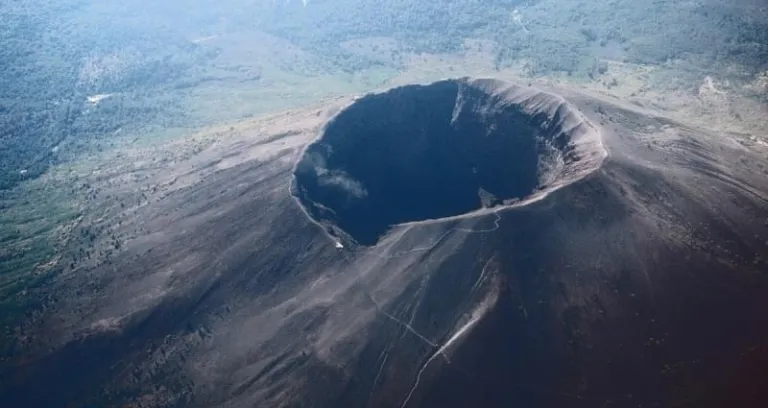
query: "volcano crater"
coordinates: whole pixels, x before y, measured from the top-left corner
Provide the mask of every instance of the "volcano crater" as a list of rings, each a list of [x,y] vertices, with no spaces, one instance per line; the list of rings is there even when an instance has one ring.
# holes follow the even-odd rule
[[[523,204],[542,197],[549,192],[580,179],[598,168],[607,154],[603,146],[599,130],[563,98],[528,87],[513,85],[499,80],[462,78],[421,85],[402,86],[382,93],[366,95],[354,101],[328,122],[317,139],[307,147],[295,166],[292,193],[309,216],[333,234],[363,245],[374,245],[392,227],[400,224],[466,215],[493,208]]]

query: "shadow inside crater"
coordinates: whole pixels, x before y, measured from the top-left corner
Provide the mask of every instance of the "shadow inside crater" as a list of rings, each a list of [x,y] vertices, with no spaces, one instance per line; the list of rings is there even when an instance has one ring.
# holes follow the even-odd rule
[[[573,114],[561,105],[554,110],[550,104],[537,111],[508,100],[503,93],[495,93],[466,79],[437,82],[429,85],[410,85],[363,97],[353,103],[330,122],[319,139],[308,147],[296,167],[294,193],[313,218],[330,229],[338,228],[361,245],[373,245],[392,226],[403,223],[456,216],[522,199],[541,189],[569,164],[579,159],[568,151],[570,136],[561,116]]]

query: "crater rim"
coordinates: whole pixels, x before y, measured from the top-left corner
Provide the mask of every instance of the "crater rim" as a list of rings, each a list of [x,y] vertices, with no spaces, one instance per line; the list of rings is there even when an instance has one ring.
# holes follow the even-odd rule
[[[526,87],[497,79],[464,77],[464,78],[442,80],[426,84],[412,84],[394,87],[383,91],[352,98],[350,102],[324,123],[315,138],[304,147],[293,168],[289,189],[290,193],[304,213],[311,221],[324,229],[340,248],[349,245],[375,246],[391,231],[399,227],[434,224],[478,217],[510,209],[522,207],[544,199],[551,193],[585,178],[601,167],[608,155],[604,144],[601,130],[587,119],[577,108],[561,96],[532,87]],[[517,110],[518,115],[534,120],[543,133],[551,132],[550,137],[566,134],[566,140],[558,150],[561,158],[568,155],[568,162],[562,166],[525,195],[518,197],[495,197],[488,206],[481,200],[480,206],[458,213],[439,216],[397,220],[388,224],[376,234],[375,239],[366,238],[360,239],[354,231],[349,231],[324,213],[337,213],[338,208],[329,207],[308,197],[300,181],[300,175],[313,149],[323,146],[328,134],[351,110],[376,98],[386,98],[403,91],[422,91],[443,85],[452,85],[457,87],[451,124],[455,121],[457,108],[469,90],[475,92],[490,101],[488,106]],[[334,168],[327,169],[332,175]],[[333,152],[333,144],[329,150]],[[322,176],[317,172],[318,179]]]

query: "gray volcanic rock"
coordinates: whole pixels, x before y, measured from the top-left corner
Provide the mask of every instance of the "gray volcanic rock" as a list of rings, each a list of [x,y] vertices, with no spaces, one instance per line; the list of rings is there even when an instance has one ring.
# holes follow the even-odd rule
[[[768,356],[768,212],[766,159],[726,138],[608,101],[562,89],[542,91],[491,80],[462,79],[401,88],[361,98],[342,107],[289,113],[260,123],[261,136],[247,135],[179,173],[200,175],[199,180],[137,209],[135,221],[122,223],[125,229],[148,228],[111,261],[56,282],[58,301],[27,335],[33,339],[45,338],[35,352],[8,363],[0,390],[1,406],[398,407],[522,407],[761,406],[766,401]]]

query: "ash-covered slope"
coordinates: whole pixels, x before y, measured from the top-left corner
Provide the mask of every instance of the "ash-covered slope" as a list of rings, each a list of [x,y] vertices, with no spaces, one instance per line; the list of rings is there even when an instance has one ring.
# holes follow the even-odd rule
[[[500,205],[523,204],[579,179],[598,168],[606,154],[598,130],[562,98],[536,90],[493,80],[475,80],[464,79],[401,87],[381,94],[367,95],[346,108],[326,126],[321,137],[308,147],[301,161],[297,164],[295,189],[298,198],[312,216],[336,232],[360,244],[372,245],[391,227],[398,224],[459,216]]]
[[[31,350],[3,363],[0,403],[4,406],[385,407],[551,407],[724,406],[763,407],[766,400],[768,356],[768,215],[766,159],[726,138],[566,90],[553,90],[567,98],[488,80],[459,80],[397,90],[352,102],[329,120],[329,110],[294,112],[257,124],[262,133],[238,140],[172,177],[201,179],[134,210],[136,217],[121,224],[127,231],[142,230],[111,262],[79,270],[56,283],[57,302],[40,321],[23,329]],[[418,216],[389,217],[390,206],[421,205]],[[430,213],[431,205],[450,199],[463,204],[439,213]],[[370,220],[375,231],[367,243],[354,228]],[[327,192],[342,186],[346,178],[350,204]],[[556,166],[542,166],[548,151],[561,159]],[[418,198],[385,196],[389,190],[423,195]],[[445,170],[460,180],[439,179]]]

